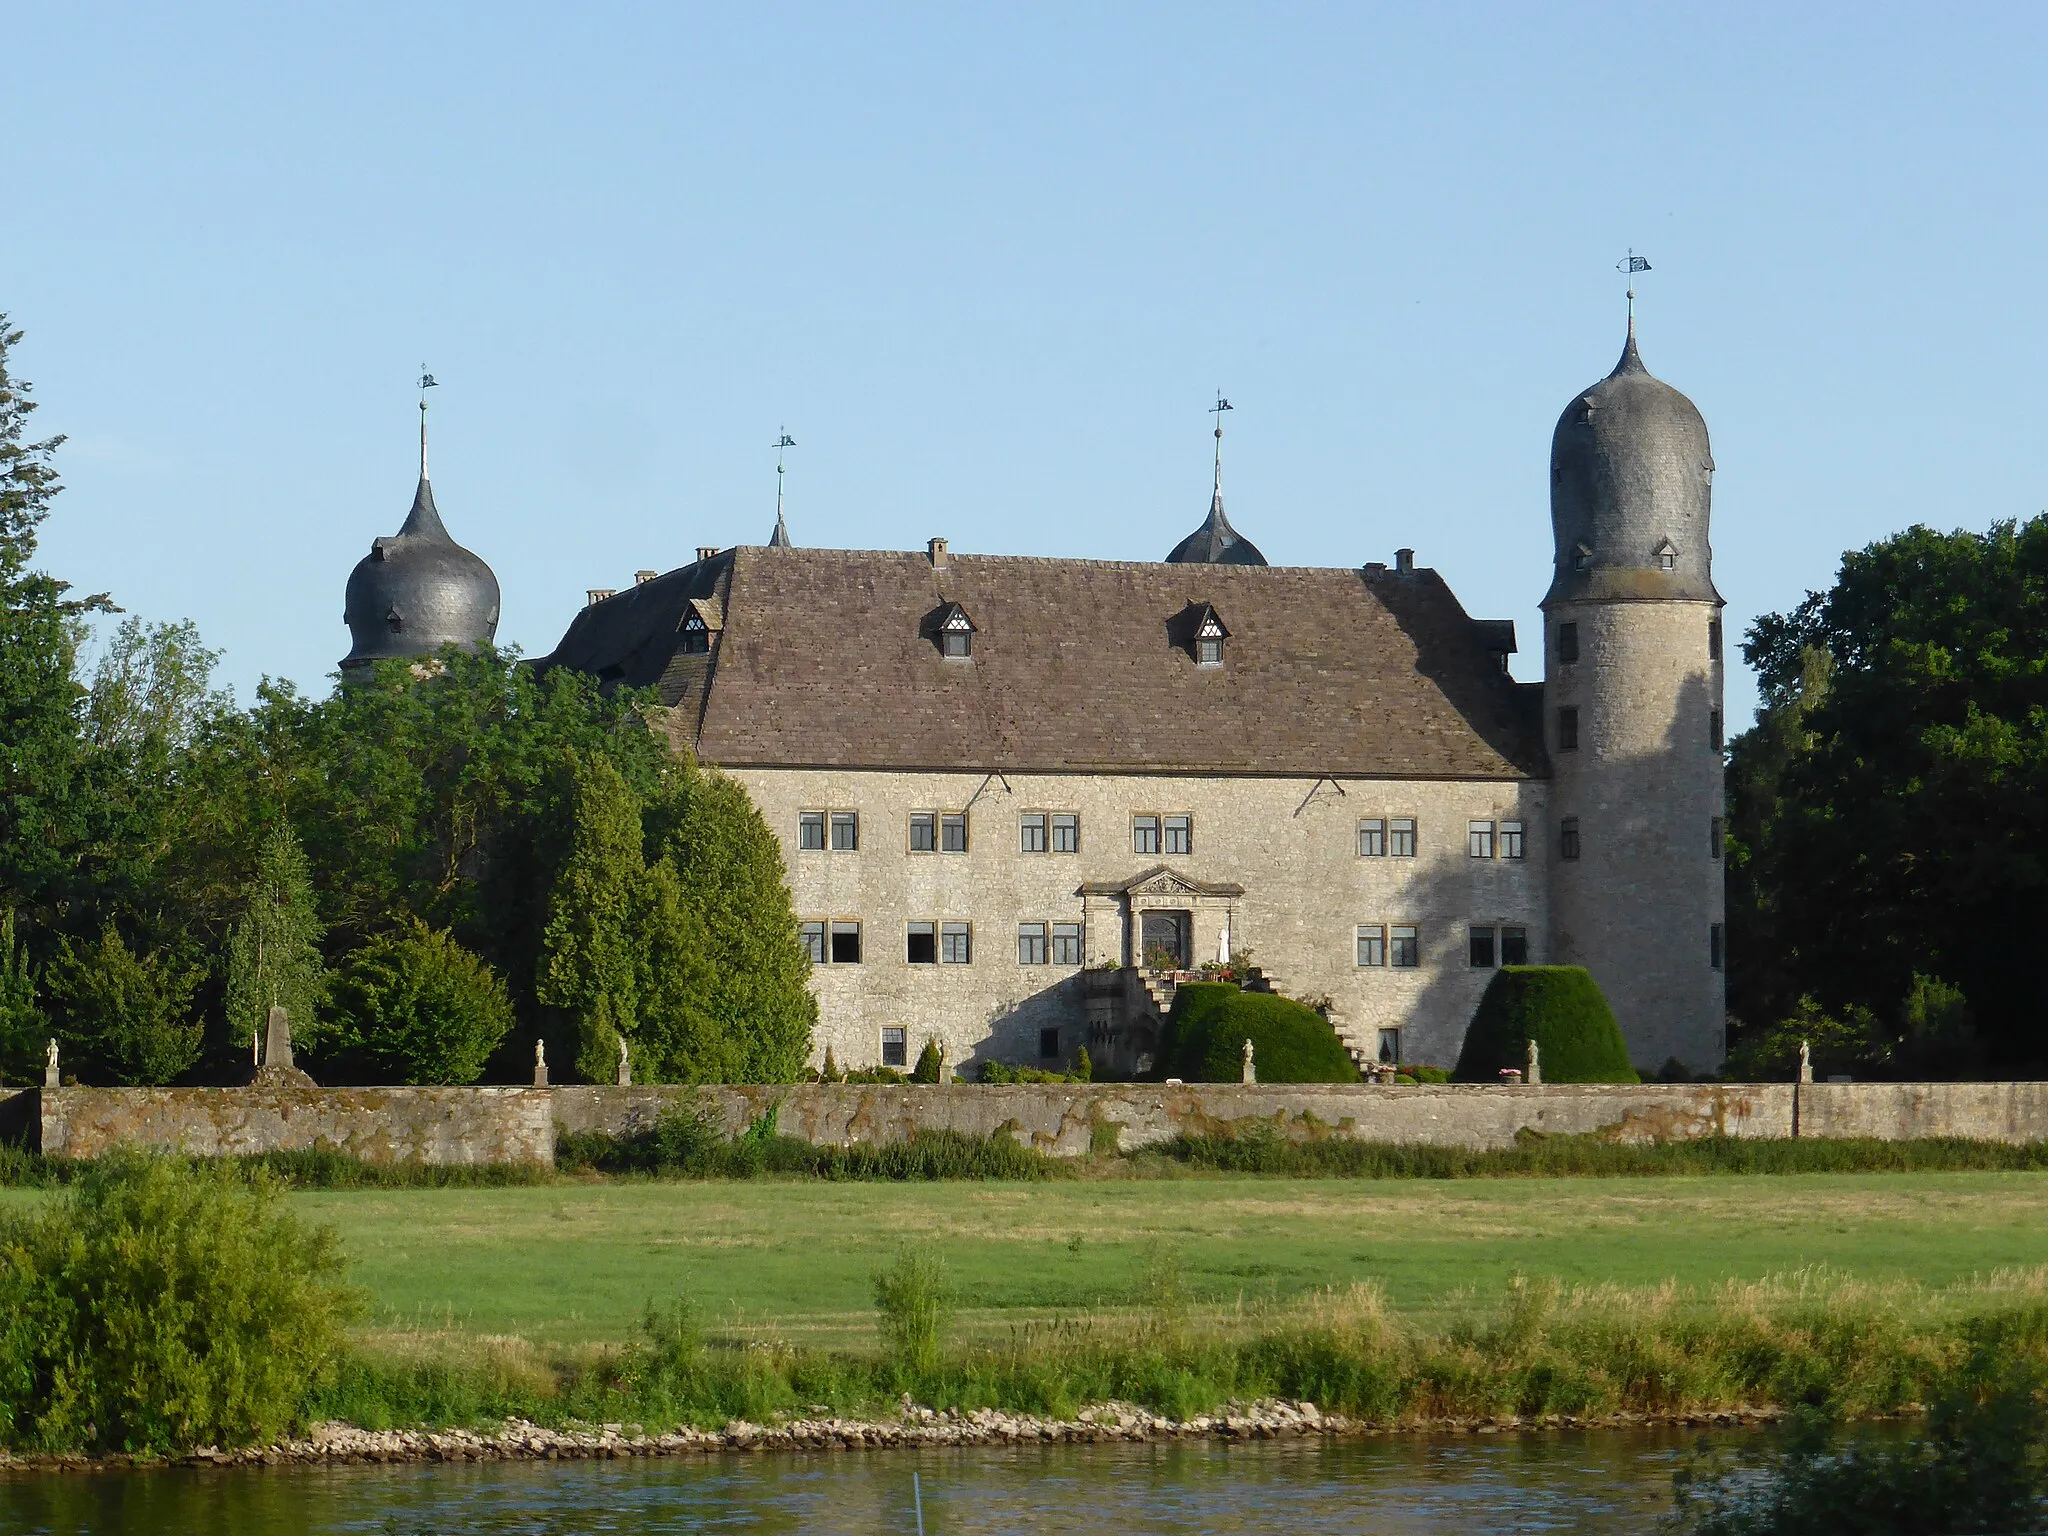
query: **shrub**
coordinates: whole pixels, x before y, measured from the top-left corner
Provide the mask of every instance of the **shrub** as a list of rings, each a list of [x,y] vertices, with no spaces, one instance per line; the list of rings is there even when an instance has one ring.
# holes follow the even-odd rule
[[[1600,988],[1585,968],[1566,966],[1504,966],[1493,976],[1468,1029],[1454,1076],[1464,1082],[1497,1082],[1500,1069],[1523,1067],[1528,1040],[1538,1043],[1543,1081],[1559,1083],[1637,1083],[1639,1078],[1629,1061],[1621,1031]]]
[[[307,1392],[335,1358],[354,1295],[339,1283],[343,1264],[331,1228],[308,1228],[284,1205],[282,1185],[264,1176],[131,1154],[107,1156],[46,1205],[0,1216],[0,1440],[25,1449],[167,1452],[262,1442],[289,1429]]]
[[[941,1358],[945,1332],[953,1310],[953,1298],[945,1264],[935,1255],[906,1246],[889,1267],[874,1275],[875,1296],[883,1339],[890,1357],[903,1378],[914,1380],[935,1375]]]
[[[131,952],[114,927],[108,926],[96,945],[81,947],[65,940],[48,977],[50,993],[67,1009],[68,1027],[61,1038],[80,1053],[87,1075],[125,1084],[167,1084],[186,1072],[199,1057],[203,1027],[193,1015],[191,1004],[203,974],[160,952]]]
[[[1272,994],[1244,992],[1232,984],[1192,983],[1179,987],[1159,1055],[1161,1075],[1206,1082],[1235,1082],[1241,1079],[1243,1042],[1252,1041],[1258,1080],[1271,1083],[1354,1083],[1359,1077],[1348,1053],[1326,1019],[1298,1002]]]
[[[337,1014],[334,1030],[338,1058],[371,1081],[428,1084],[473,1083],[515,1020],[508,992],[487,964],[455,943],[449,936],[414,920],[406,931],[373,939],[349,958],[334,994]]]
[[[912,1083],[935,1084],[941,1080],[943,1069],[943,1050],[936,1039],[928,1037],[910,1076]]]

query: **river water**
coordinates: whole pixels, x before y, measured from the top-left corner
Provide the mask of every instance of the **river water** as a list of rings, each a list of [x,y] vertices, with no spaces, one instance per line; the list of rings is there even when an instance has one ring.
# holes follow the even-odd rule
[[[343,1536],[581,1536],[585,1533],[739,1532],[909,1536],[917,1530],[911,1474],[921,1483],[925,1531],[932,1536],[1034,1536],[1085,1531],[1202,1536],[1281,1531],[1293,1536],[1498,1532],[1645,1533],[1671,1508],[1671,1474],[1697,1442],[1696,1434],[1644,1431],[1172,1445],[993,1448],[619,1461],[261,1469],[179,1469],[117,1474],[0,1474],[0,1532],[106,1536]]]

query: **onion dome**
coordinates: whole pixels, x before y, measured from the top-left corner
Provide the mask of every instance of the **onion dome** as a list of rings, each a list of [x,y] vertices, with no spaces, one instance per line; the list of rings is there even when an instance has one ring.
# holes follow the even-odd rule
[[[1214,436],[1217,443],[1212,503],[1207,517],[1199,528],[1178,543],[1166,557],[1166,563],[1247,565],[1265,566],[1268,562],[1258,548],[1234,530],[1225,515],[1221,481],[1221,448],[1222,430],[1220,417]],[[1227,402],[1219,401],[1218,411],[1230,409]]]
[[[1632,314],[1624,350],[1611,375],[1583,392],[1565,409],[1554,430],[1551,460],[1551,504],[1555,551],[1554,578],[1544,604],[1563,601],[1720,601],[1711,579],[1709,508],[1714,464],[1703,416],[1684,394],[1650,375],[1640,358]]]
[[[428,656],[451,644],[473,649],[492,642],[499,617],[500,589],[490,566],[449,537],[436,508],[427,471],[424,414],[421,436],[421,473],[412,507],[397,536],[375,538],[371,552],[356,565],[347,582],[344,620],[352,633],[353,647],[340,664],[347,669],[384,659]]]

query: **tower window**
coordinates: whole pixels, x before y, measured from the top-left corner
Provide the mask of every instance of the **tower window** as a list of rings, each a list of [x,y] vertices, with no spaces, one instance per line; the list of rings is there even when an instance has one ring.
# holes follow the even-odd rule
[[[1670,572],[1674,570],[1677,552],[1676,547],[1668,538],[1660,542],[1654,554],[1659,570]]]
[[[1725,943],[1724,924],[1713,922],[1710,926],[1709,941],[1709,951],[1710,967],[1716,971],[1723,970],[1725,961]]]
[[[1413,818],[1392,818],[1389,823],[1388,853],[1393,857],[1415,857],[1417,850],[1417,821]]]
[[[1528,965],[1528,942],[1526,926],[1503,926],[1501,930],[1501,964],[1505,966]]]
[[[1580,831],[1578,817],[1567,817],[1562,819],[1560,826],[1560,857],[1565,860],[1576,860],[1580,858]]]
[[[1710,660],[1722,660],[1722,624],[1719,618],[1708,620],[1708,652]]]
[[[1710,821],[1710,856],[1715,859],[1722,859],[1724,844],[1724,821],[1722,817],[1713,817]]]
[[[1720,751],[1724,748],[1723,715],[1719,709],[1710,711],[1709,729],[1710,743],[1713,750]]]
[[[1558,746],[1561,751],[1577,750],[1579,743],[1579,710],[1575,707],[1562,707],[1557,711],[1558,739]]]
[[[1490,926],[1472,926],[1468,931],[1469,965],[1474,968],[1493,968],[1495,964],[1496,938],[1495,930]]]
[[[1580,572],[1588,571],[1592,568],[1593,551],[1585,544],[1580,544],[1575,547],[1573,554],[1573,570]]]
[[[1504,859],[1518,860],[1524,858],[1524,824],[1519,821],[1505,821],[1500,824],[1500,856]]]
[[[1558,649],[1558,659],[1561,664],[1573,664],[1579,662],[1579,634],[1577,622],[1565,622],[1559,624],[1557,633]]]

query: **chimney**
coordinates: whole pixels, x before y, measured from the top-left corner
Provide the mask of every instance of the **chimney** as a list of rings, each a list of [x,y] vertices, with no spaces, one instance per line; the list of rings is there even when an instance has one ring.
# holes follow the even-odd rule
[[[587,589],[587,606],[593,606],[615,595],[615,589],[594,589]]]
[[[928,540],[928,557],[934,570],[945,570],[948,564],[948,546],[946,538],[935,538]]]
[[[1397,573],[1403,575],[1412,575],[1414,570],[1414,551],[1411,547],[1396,550],[1395,557],[1395,568]]]
[[[720,552],[717,546],[698,546],[697,551],[697,562],[702,563],[716,556]]]
[[[659,572],[649,569],[636,570],[635,577],[636,585],[645,584],[657,578]]]

